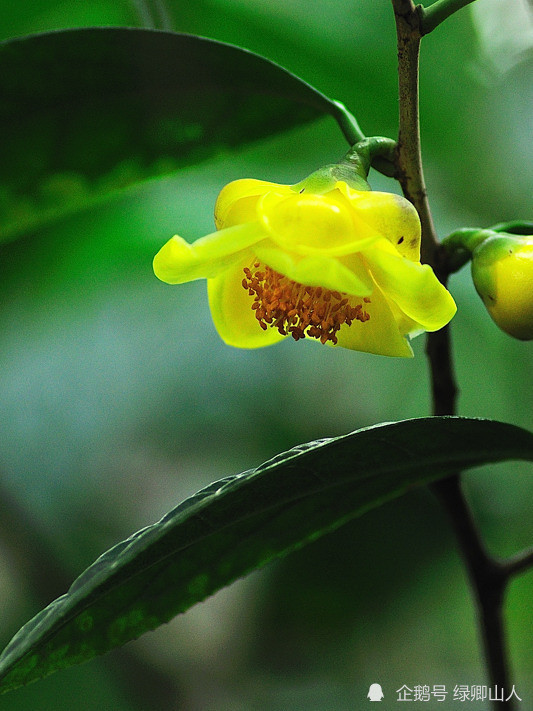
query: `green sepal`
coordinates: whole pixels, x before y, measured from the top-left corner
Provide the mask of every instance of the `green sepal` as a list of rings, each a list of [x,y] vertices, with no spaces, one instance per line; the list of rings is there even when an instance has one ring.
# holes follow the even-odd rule
[[[337,181],[343,181],[354,190],[365,191],[372,190],[367,180],[370,168],[374,160],[381,160],[381,167],[385,162],[389,167],[393,164],[396,144],[393,140],[382,137],[370,137],[363,139],[354,145],[337,163],[324,166],[312,173],[303,180],[292,187],[295,192],[300,192],[304,190],[317,194],[323,194],[333,189]],[[392,174],[390,170],[385,174]]]
[[[533,221],[523,220],[514,220],[509,222],[499,223],[490,227],[491,230],[495,232],[503,232],[516,235],[528,236],[533,235]]]

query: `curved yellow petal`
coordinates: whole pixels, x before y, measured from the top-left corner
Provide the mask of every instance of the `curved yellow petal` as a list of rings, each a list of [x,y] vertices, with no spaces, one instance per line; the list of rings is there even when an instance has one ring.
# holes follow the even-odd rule
[[[153,268],[156,276],[163,281],[172,284],[184,283],[196,279],[213,277],[221,271],[237,261],[242,261],[242,253],[264,238],[264,233],[258,223],[251,223],[231,227],[205,236],[190,244],[177,235],[167,242],[154,257]]]
[[[360,250],[371,245],[380,235],[363,224],[355,229],[351,205],[337,190],[321,195],[309,193],[299,193],[284,197],[274,193],[267,193],[257,202],[257,216],[271,237],[281,248],[304,255],[319,254],[334,256],[343,256]]]
[[[376,286],[368,303],[364,303],[363,307],[370,317],[366,322],[354,320],[350,326],[342,325],[337,335],[338,346],[354,350],[380,355],[399,357],[413,357],[413,352],[408,340],[403,334],[395,318],[394,311],[381,291]]]
[[[434,331],[440,329],[452,319],[457,309],[454,301],[451,295],[439,281],[429,266],[407,260],[390,253],[386,250],[375,249],[367,251],[364,255],[368,262],[371,272],[377,283],[389,299],[393,300],[406,316],[422,326],[425,331]]]
[[[413,355],[407,338],[423,330],[436,330],[449,322],[456,310],[452,297],[438,281],[430,268],[419,263],[420,222],[413,205],[398,195],[352,189],[343,181],[336,182],[333,189],[314,192],[305,184],[295,187],[246,178],[232,182],[221,191],[214,210],[217,231],[189,244],[179,236],[172,238],[154,258],[154,271],[159,278],[170,283],[179,283],[206,277],[212,317],[221,338],[228,344],[243,348],[255,348],[279,342],[287,330],[297,339],[306,336],[352,349],[385,355],[407,357]],[[256,262],[271,268],[264,271]],[[298,285],[312,288],[302,291]]]
[[[371,294],[373,287],[373,282],[361,260],[351,259],[350,268],[337,259],[322,255],[301,256],[292,254],[281,249],[267,239],[254,246],[256,256],[261,262],[298,283],[308,286],[319,286],[339,292],[361,296],[367,296]]]
[[[340,192],[349,200],[354,212],[354,220],[358,220],[391,242],[402,256],[412,261],[419,261],[420,253],[421,228],[419,218],[415,208],[407,199],[395,194],[375,191],[358,191],[351,188],[343,181],[339,181],[336,185],[336,190]]]
[[[241,223],[255,221],[256,217],[256,207],[258,199],[263,195],[270,191],[283,196],[291,192],[291,186],[253,179],[241,179],[229,183],[221,191],[217,199],[214,212],[215,224],[218,230]]]
[[[244,263],[240,261],[207,282],[209,303],[213,322],[220,336],[225,343],[232,346],[242,348],[256,348],[271,345],[278,342],[284,338],[275,328],[262,329],[259,324],[251,307],[253,300],[242,285]]]

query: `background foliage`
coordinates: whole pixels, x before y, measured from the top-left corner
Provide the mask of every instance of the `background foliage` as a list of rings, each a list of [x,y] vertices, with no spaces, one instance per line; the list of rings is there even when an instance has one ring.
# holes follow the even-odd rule
[[[212,229],[212,205],[221,186],[238,176],[292,183],[345,152],[345,141],[331,118],[132,189],[111,203],[68,218],[1,248],[2,272],[0,378],[0,465],[2,504],[0,548],[1,642],[58,593],[104,549],[155,519],[210,480],[248,468],[297,443],[342,433],[376,422],[428,414],[427,378],[422,338],[415,342],[416,359],[406,362],[289,342],[260,352],[235,351],[222,345],[212,328],[202,282],[171,288],[156,281],[151,271],[151,256],[173,232],[193,239]],[[157,709],[353,709],[375,681],[390,689],[417,684],[484,683],[467,584],[445,519],[432,496],[420,490],[373,512],[286,559],[228,588],[172,623],[103,659],[67,671],[2,698],[4,709]],[[530,137],[533,58],[516,29],[499,23],[504,41],[488,43],[498,3],[480,0],[423,41],[421,114],[428,187],[441,235],[463,225],[482,226],[528,214],[533,167]],[[397,109],[394,24],[389,2],[333,0],[324,24],[324,7],[299,1],[200,0],[190,4],[167,2],[172,28],[236,43],[274,59],[352,109],[366,132],[395,136]],[[460,310],[453,327],[461,387],[460,414],[500,419],[531,428],[532,350],[494,329],[464,272],[450,283]],[[533,541],[529,504],[533,491],[529,466],[512,464],[467,474],[468,494],[493,551],[508,554]],[[65,27],[120,24],[140,26],[146,18],[137,4],[96,0],[83,3],[22,0],[3,9],[3,37]],[[514,582],[508,602],[511,650],[519,695],[533,694],[531,641],[533,573]],[[393,182],[375,174],[372,185],[394,191]],[[515,10],[521,0],[505,0]]]

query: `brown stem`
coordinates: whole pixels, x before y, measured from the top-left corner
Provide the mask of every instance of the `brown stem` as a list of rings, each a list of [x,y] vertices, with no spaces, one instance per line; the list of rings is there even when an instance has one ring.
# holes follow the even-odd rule
[[[421,262],[433,264],[435,251],[438,243],[429,205],[423,172],[421,150],[419,115],[419,85],[418,80],[419,52],[421,36],[419,25],[419,16],[411,0],[393,0],[396,21],[398,48],[399,96],[399,132],[397,146],[397,176],[405,196],[414,204],[420,217],[422,229],[422,245]]]
[[[444,285],[449,274],[437,237],[428,201],[422,165],[419,117],[418,72],[420,43],[423,32],[421,25],[422,14],[417,10],[411,0],[392,0],[396,23],[398,46],[399,106],[399,134],[397,148],[397,177],[406,198],[414,204],[420,217],[422,229],[421,262],[430,264]],[[510,690],[502,607],[506,588],[510,575],[509,569],[488,554],[484,547],[461,488],[460,475],[458,474],[433,485],[432,489],[447,511],[455,531],[478,607],[480,629],[491,686]],[[456,411],[457,388],[455,379],[449,326],[428,335],[426,350],[430,367],[434,415],[453,415]],[[513,699],[505,701],[494,701],[494,709],[514,710]]]
[[[511,688],[507,660],[506,638],[502,611],[506,588],[509,578],[509,567],[491,556],[486,550],[481,540],[475,523],[462,491],[459,476],[455,476],[436,483],[432,486],[433,491],[447,511],[458,540],[478,607],[478,620],[491,688],[505,689],[505,698],[509,695]],[[513,698],[502,701],[494,701],[494,708],[510,711],[515,708]]]
[[[433,406],[433,415],[453,415],[456,411],[456,402],[458,393],[453,364],[450,327],[447,326],[438,331],[426,335],[426,353],[430,368]]]

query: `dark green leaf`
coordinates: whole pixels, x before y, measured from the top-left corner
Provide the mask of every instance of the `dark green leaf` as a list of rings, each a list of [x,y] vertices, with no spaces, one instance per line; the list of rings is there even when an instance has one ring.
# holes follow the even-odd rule
[[[56,600],[20,630],[0,657],[0,691],[7,691],[112,649],[160,625],[231,582],[277,557],[282,556],[357,516],[416,487],[470,467],[511,459],[533,460],[533,434],[514,426],[487,420],[442,417],[412,420],[375,426],[345,436],[312,442],[295,448],[250,471],[215,482],[178,506],[159,522],[139,532],[106,552],[76,580],[66,595]]]
[[[331,113],[347,131],[352,119],[346,110],[294,75],[266,59],[234,46],[195,36],[151,30],[118,28],[92,28],[46,33],[0,43],[0,148],[0,240],[23,233],[66,213],[83,208],[126,187],[197,162],[223,150],[231,149]]]

